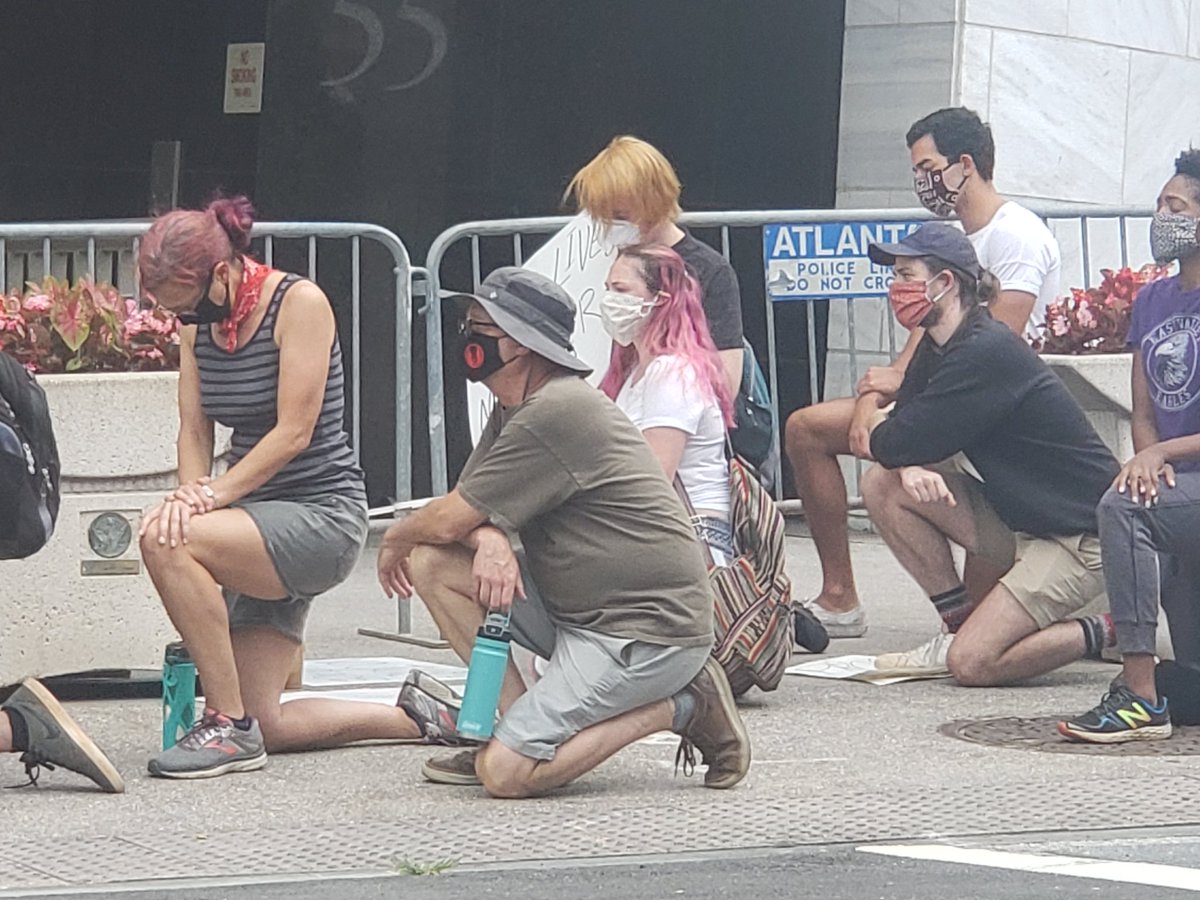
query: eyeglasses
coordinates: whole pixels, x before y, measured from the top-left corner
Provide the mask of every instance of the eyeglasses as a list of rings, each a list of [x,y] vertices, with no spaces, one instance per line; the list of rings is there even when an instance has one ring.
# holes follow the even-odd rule
[[[489,334],[488,329],[495,333],[493,336],[504,336],[502,329],[494,323],[475,320],[468,317],[465,317],[459,320],[458,327],[458,333],[462,336],[471,336],[477,334]]]

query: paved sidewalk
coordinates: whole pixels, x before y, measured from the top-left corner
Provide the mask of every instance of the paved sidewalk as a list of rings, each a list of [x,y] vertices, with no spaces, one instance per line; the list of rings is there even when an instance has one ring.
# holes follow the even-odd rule
[[[556,798],[521,802],[488,801],[478,789],[445,788],[421,782],[419,767],[429,748],[383,745],[273,758],[265,771],[192,784],[149,779],[143,771],[160,729],[160,707],[155,701],[74,703],[70,710],[110,753],[129,783],[124,797],[99,795],[71,776],[47,772],[40,787],[0,793],[0,896],[8,889],[216,876],[392,869],[398,861],[420,864],[451,858],[464,864],[827,843],[1196,823],[1200,818],[1200,768],[1191,757],[1110,757],[995,749],[939,736],[937,726],[958,718],[1007,715],[1038,716],[1080,712],[1095,702],[1115,667],[1083,662],[1016,689],[962,689],[942,680],[885,687],[789,677],[777,693],[753,696],[744,708],[756,758],[747,781],[731,792],[707,791],[698,777],[673,776],[674,736],[657,735],[620,754]],[[872,624],[865,639],[832,642],[835,654],[905,649],[926,639],[939,625],[929,605],[876,538],[855,538],[855,563]],[[310,657],[400,655],[452,663],[450,652],[421,650],[356,636],[356,626],[394,627],[394,607],[378,594],[369,559],[346,586],[318,603],[310,631]],[[812,594],[820,583],[814,548],[805,537],[790,537],[788,559],[798,595]],[[13,758],[0,764],[0,783],[17,783],[22,772]],[[417,631],[432,636],[432,626],[418,605]],[[1111,798],[1143,798],[1129,807]]]

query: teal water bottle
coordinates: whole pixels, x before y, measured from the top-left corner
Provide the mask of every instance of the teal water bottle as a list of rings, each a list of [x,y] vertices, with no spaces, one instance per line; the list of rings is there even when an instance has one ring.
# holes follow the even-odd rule
[[[196,689],[196,668],[185,645],[181,642],[168,644],[165,650],[162,681],[163,693],[163,750],[171,749],[195,724]]]
[[[457,717],[457,731],[463,737],[485,741],[492,735],[499,698],[509,658],[510,632],[510,616],[494,611],[489,613],[478,632],[469,663],[468,676],[461,707]]]

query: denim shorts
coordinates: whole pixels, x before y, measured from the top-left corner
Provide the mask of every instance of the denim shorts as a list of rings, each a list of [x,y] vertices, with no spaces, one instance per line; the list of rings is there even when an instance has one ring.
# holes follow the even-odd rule
[[[267,552],[289,597],[281,600],[261,600],[228,589],[224,590],[231,630],[247,627],[269,627],[298,644],[303,642],[306,621],[313,597],[329,590],[348,578],[362,552],[368,533],[368,518],[366,504],[358,499],[332,495],[310,500],[272,500],[252,501],[234,505],[250,515],[263,537]]]

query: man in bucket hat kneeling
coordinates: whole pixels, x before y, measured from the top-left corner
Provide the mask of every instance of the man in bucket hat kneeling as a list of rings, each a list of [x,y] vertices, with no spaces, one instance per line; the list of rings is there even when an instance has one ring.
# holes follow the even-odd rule
[[[705,786],[728,789],[744,778],[750,763],[750,745],[723,672],[710,655],[713,636],[712,605],[705,565],[681,504],[640,433],[611,401],[583,380],[590,370],[573,352],[570,341],[575,319],[575,303],[552,280],[519,268],[494,271],[472,296],[461,326],[463,358],[471,380],[483,382],[499,402],[455,489],[388,529],[377,566],[384,591],[408,596],[415,588],[457,654],[468,660],[476,632],[489,609],[511,609],[513,639],[549,661],[540,680],[526,690],[510,659],[493,739],[483,748],[429,761],[422,770],[429,780],[452,784],[482,784],[493,797],[518,798],[544,794],[581,776],[624,747],[652,733],[671,729],[683,737],[679,756],[688,768],[698,747],[707,766]],[[452,744],[458,700],[452,691],[425,675],[415,675],[404,688],[406,707],[429,709],[429,727]]]

